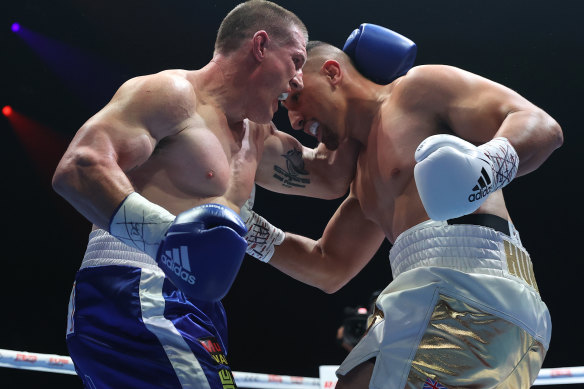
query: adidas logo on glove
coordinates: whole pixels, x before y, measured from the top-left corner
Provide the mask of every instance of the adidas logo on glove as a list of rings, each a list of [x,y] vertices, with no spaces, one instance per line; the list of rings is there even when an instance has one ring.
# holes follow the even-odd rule
[[[161,263],[163,264],[184,281],[194,286],[195,280],[195,276],[191,274],[191,271],[189,261],[188,250],[187,246],[181,246],[178,248],[173,248],[172,251],[168,250],[161,254],[160,259]]]
[[[519,159],[514,149],[506,138],[498,137],[480,146],[476,146],[470,142],[449,134],[435,134],[423,140],[416,150],[414,155],[416,162],[414,169],[414,176],[418,193],[429,218],[436,220],[446,220],[475,212],[491,193],[507,185],[517,174]],[[470,195],[469,190],[474,183]]]
[[[481,170],[481,176],[477,179],[478,183],[472,189],[473,193],[468,196],[468,201],[471,202],[481,199],[487,196],[492,190],[491,180],[488,175],[487,171],[483,167]]]

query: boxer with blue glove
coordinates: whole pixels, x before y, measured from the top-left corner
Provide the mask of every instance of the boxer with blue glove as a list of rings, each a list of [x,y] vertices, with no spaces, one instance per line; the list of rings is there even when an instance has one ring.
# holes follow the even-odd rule
[[[406,74],[407,72],[414,64],[417,52],[417,47],[415,43],[408,38],[394,31],[375,24],[363,23],[349,35],[343,47],[343,51],[354,61],[356,67],[365,77],[374,82],[380,84],[385,85]]]
[[[93,224],[83,259],[75,278],[69,305],[66,342],[78,376],[87,388],[178,388],[223,389],[236,387],[227,359],[227,318],[221,299],[228,293],[245,255],[247,230],[239,214],[255,182],[266,188],[290,194],[332,198],[345,194],[352,176],[355,152],[337,156],[323,147],[308,149],[292,136],[276,129],[271,120],[283,95],[303,88],[302,71],[306,56],[307,29],[295,14],[270,1],[242,2],[227,15],[218,30],[213,57],[205,67],[195,70],[165,70],[127,80],[108,103],[78,130],[54,173],[53,188]],[[301,165],[302,178],[284,174],[295,164]],[[282,184],[290,178],[295,185]]]
[[[228,292],[241,265],[247,245],[243,238],[247,231],[245,226],[239,215],[229,208],[219,204],[204,204],[183,212],[175,217],[163,208],[147,200],[136,192],[132,192],[121,204],[110,222],[110,233],[126,244],[143,251],[155,260],[158,265],[175,286],[194,299],[205,301],[220,301]]]
[[[343,51],[323,42],[308,42],[303,91],[291,93],[285,103],[292,127],[312,135],[331,148],[350,139],[361,146],[350,191],[317,240],[277,229],[252,211],[243,219],[261,227],[266,236],[255,236],[252,229],[246,236],[249,251],[260,238],[266,244],[256,251],[268,254],[259,258],[296,279],[330,293],[335,292],[362,270],[386,239],[392,244],[389,257],[393,279],[378,297],[372,325],[337,370],[337,388],[390,388],[455,387],[528,389],[536,378],[550,343],[551,317],[539,294],[533,264],[513,224],[501,190],[516,177],[535,171],[563,141],[562,129],[554,119],[510,88],[458,68],[442,65],[412,66],[416,46],[408,39],[384,27],[365,24],[348,37]]]

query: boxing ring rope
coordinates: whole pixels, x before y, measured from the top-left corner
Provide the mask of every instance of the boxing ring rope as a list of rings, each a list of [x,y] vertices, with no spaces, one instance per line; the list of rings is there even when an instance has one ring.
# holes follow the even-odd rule
[[[51,354],[46,354],[0,349],[0,367],[30,370],[75,375],[76,373],[70,357]],[[233,371],[234,376],[237,386],[242,388],[291,389],[313,389],[322,387],[320,378],[279,375]],[[584,366],[576,367],[548,368],[541,369],[533,386],[584,383]]]

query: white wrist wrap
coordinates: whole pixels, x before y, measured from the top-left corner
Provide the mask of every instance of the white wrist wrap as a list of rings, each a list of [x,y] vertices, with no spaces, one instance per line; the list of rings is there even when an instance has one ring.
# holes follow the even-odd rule
[[[163,208],[149,201],[136,192],[133,192],[122,202],[114,215],[110,223],[110,234],[128,245],[136,248],[144,252],[155,259],[161,242],[170,226],[176,217]]]
[[[492,192],[504,187],[513,180],[517,172],[519,164],[519,158],[514,148],[506,138],[502,137],[498,137],[478,147],[492,162],[492,176],[494,179]]]
[[[245,237],[245,238],[248,243],[248,247],[246,253],[266,263],[270,260],[274,252],[276,245],[280,245],[285,240],[285,234],[283,231],[272,225],[265,219],[253,211],[250,212],[251,217],[245,221],[248,232]]]
[[[248,244],[246,253],[266,263],[270,260],[274,252],[276,245],[280,245],[285,240],[285,232],[272,225],[265,219],[252,210],[255,197],[255,185],[254,187],[251,196],[241,209],[240,215],[244,221],[248,231],[245,237]]]

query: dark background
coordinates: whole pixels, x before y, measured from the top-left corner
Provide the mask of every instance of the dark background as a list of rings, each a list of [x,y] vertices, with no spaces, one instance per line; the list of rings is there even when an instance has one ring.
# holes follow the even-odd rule
[[[0,107],[8,104],[33,125],[20,130],[0,115],[0,130],[3,138],[1,171],[3,208],[2,260],[0,348],[66,355],[65,330],[68,299],[73,277],[81,261],[91,225],[50,189],[50,177],[67,143],[85,120],[102,107],[125,79],[170,68],[197,69],[211,58],[215,34],[220,22],[237,1],[174,0],[170,1],[102,0],[21,0],[4,3],[0,15],[1,72]],[[537,172],[515,180],[505,191],[511,214],[533,259],[540,291],[553,316],[553,337],[544,367],[584,366],[581,314],[581,282],[584,263],[580,250],[581,228],[582,110],[584,27],[581,1],[500,0],[402,1],[288,1],[275,1],[299,15],[309,29],[311,39],[324,40],[341,47],[350,32],[364,22],[380,24],[406,35],[418,44],[417,64],[441,63],[457,66],[507,85],[550,113],[562,126],[566,142]],[[319,364],[339,364],[346,354],[335,342],[335,333],[343,318],[343,307],[365,304],[373,291],[384,287],[391,279],[387,242],[364,270],[337,294],[329,295],[284,276],[272,268],[248,257],[225,303],[230,324],[229,360],[233,370],[317,377]],[[274,224],[317,239],[340,201],[324,201],[273,194],[259,189],[255,208]],[[82,387],[77,377],[0,368],[0,387]],[[17,21],[45,48],[39,52],[9,28]],[[276,114],[275,121],[282,130],[290,131],[285,109]],[[313,140],[300,138],[309,146]]]

